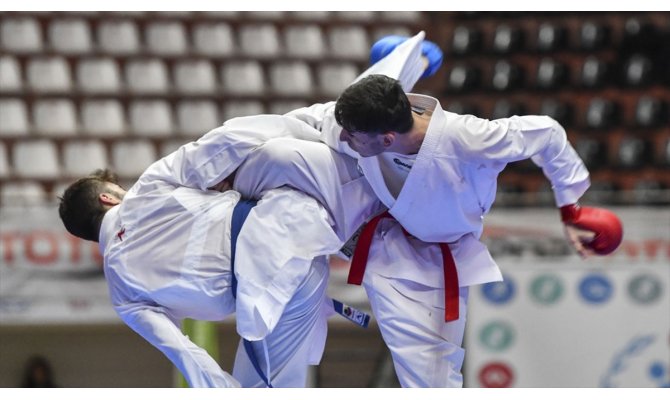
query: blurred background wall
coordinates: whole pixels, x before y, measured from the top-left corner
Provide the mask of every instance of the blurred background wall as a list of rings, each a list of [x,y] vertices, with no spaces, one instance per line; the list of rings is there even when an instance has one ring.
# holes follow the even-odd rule
[[[114,167],[128,187],[149,164],[233,117],[263,113],[282,113],[305,105],[332,100],[368,65],[369,47],[386,34],[410,35],[422,30],[445,51],[445,62],[436,75],[419,83],[414,91],[436,96],[447,110],[493,119],[519,114],[548,114],[565,125],[570,140],[591,171],[593,184],[583,203],[616,207],[626,226],[625,245],[613,256],[583,263],[564,245],[548,182],[531,162],[512,163],[499,178],[499,193],[484,236],[507,276],[506,283],[472,288],[465,372],[467,386],[661,386],[670,383],[670,119],[670,12],[317,12],[0,12],[0,387],[19,387],[25,364],[32,354],[43,354],[50,362],[60,387],[171,386],[174,373],[167,359],[118,321],[110,306],[96,246],[69,236],[58,221],[56,199],[68,183],[98,167]],[[393,386],[398,385],[374,322],[367,331],[334,319],[322,365],[314,370],[312,385],[329,387]],[[347,263],[333,258],[330,295],[367,309],[364,291],[344,285]],[[222,366],[230,371],[237,339],[232,321],[219,324]]]

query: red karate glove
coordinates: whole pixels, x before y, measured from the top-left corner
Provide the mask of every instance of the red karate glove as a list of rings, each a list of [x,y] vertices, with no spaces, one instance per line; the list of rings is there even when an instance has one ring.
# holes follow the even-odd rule
[[[577,204],[571,204],[560,208],[562,220],[565,225],[571,240],[582,256],[589,251],[584,252],[583,249],[587,249],[599,255],[606,255],[612,253],[620,245],[623,235],[623,229],[620,219],[612,212],[603,208],[587,207],[583,207]],[[589,238],[579,237],[571,233],[571,227],[584,231],[593,233],[593,237]]]

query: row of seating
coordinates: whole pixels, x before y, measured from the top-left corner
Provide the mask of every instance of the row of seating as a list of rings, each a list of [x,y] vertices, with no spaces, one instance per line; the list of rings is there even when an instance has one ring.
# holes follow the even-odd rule
[[[627,50],[647,52],[651,51],[663,41],[670,33],[670,24],[665,26],[657,26],[651,21],[634,17],[627,19],[623,25],[623,30],[615,35],[613,27],[608,20],[585,18],[579,25],[569,24],[569,17],[558,21],[541,22],[537,27],[527,24],[528,20],[522,20],[515,23],[506,21],[499,24],[487,35],[488,26],[492,23],[483,18],[477,23],[456,26],[449,42],[451,52],[455,57],[478,54],[488,51],[497,54],[507,54],[521,52],[534,52],[545,53],[570,50],[592,52],[617,47]]]
[[[447,83],[447,92],[469,92],[485,89],[500,91],[508,91],[522,89],[555,90],[576,89],[599,89],[609,87],[623,87],[638,88],[658,84],[670,83],[670,72],[664,64],[657,63],[651,58],[642,54],[634,54],[620,62],[612,61],[594,56],[564,62],[550,57],[519,63],[507,60],[501,60],[494,63],[456,63],[449,67],[449,75]]]
[[[350,24],[334,25],[326,30],[313,23],[289,25],[280,29],[273,23],[261,22],[251,22],[236,28],[229,23],[208,21],[194,23],[189,33],[189,27],[177,20],[149,22],[143,28],[131,19],[120,19],[102,20],[97,27],[95,39],[88,22],[83,18],[55,19],[48,24],[48,44],[43,41],[39,22],[29,17],[7,17],[0,22],[1,44],[4,53],[27,54],[39,53],[46,50],[65,55],[83,55],[93,53],[116,55],[133,55],[137,54],[176,57],[190,55],[200,55],[212,57],[227,57],[233,55],[245,55],[251,57],[271,58],[282,55],[299,58],[317,58],[327,55],[348,59],[365,59],[368,55],[371,41],[389,33],[410,34],[409,30],[403,25],[387,26],[368,32],[363,26]]]
[[[221,63],[214,63],[206,59],[186,59],[172,63],[171,73],[165,62],[155,58],[132,60],[121,63],[106,57],[78,60],[74,66],[76,79],[72,78],[70,64],[62,57],[41,57],[27,60],[24,73],[18,60],[8,56],[0,57],[0,93],[25,94],[27,90],[39,94],[71,94],[74,89],[84,94],[118,94],[159,95],[174,93],[185,96],[218,94],[245,95],[271,94],[295,96],[309,96],[315,92],[330,96],[337,96],[344,87],[352,82],[360,71],[358,64],[350,62],[319,63],[313,70],[306,61],[290,61],[269,63],[266,68],[258,61],[233,61]]]
[[[37,100],[33,103],[30,118],[27,106],[21,99],[0,99],[0,137],[14,137],[23,138],[31,136],[58,137],[91,136],[103,138],[113,138],[129,134],[132,135],[154,137],[178,136],[197,137],[228,120],[235,117],[268,113],[273,114],[282,114],[297,108],[309,105],[304,101],[273,101],[266,105],[259,101],[242,101],[238,100],[226,102],[221,105],[214,101],[206,100],[182,100],[177,102],[173,108],[166,100],[141,100],[131,101],[127,106],[116,100],[105,99],[83,101],[78,107],[68,98]]]

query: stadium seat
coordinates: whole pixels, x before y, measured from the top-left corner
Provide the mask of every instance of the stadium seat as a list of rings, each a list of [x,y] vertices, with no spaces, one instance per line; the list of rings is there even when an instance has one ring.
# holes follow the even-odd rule
[[[8,151],[6,147],[4,142],[0,142],[0,178],[5,178],[9,176],[10,176],[10,169],[9,164]]]
[[[19,181],[21,182],[5,183],[0,187],[0,204],[4,207],[21,207],[43,205],[47,202],[47,195],[43,187],[39,183],[27,181]]]
[[[586,127],[594,129],[606,129],[616,125],[619,120],[619,105],[613,101],[598,97],[591,100],[588,106],[586,116]]]
[[[0,38],[2,39],[2,48],[10,52],[19,53],[38,52],[42,50],[43,46],[40,26],[34,19],[22,17],[10,18],[5,17],[2,21]]]
[[[381,11],[380,13],[381,19],[388,21],[410,23],[415,23],[420,21],[422,17],[422,12],[418,11]]]
[[[557,99],[547,99],[545,100],[541,101],[539,115],[546,115],[556,120],[564,127],[569,127],[573,125],[574,121],[574,111],[572,106],[568,103],[556,100]]]
[[[30,87],[34,90],[40,92],[70,92],[72,84],[70,72],[70,68],[64,59],[60,57],[56,56],[52,57],[37,58],[29,60],[27,68],[27,76]]]
[[[184,28],[180,22],[156,22],[149,24],[146,28],[146,41],[149,51],[158,55],[169,56],[180,55],[186,53],[187,47],[187,40]]]
[[[587,51],[596,51],[602,49],[610,43],[611,32],[611,28],[603,23],[588,21],[581,26],[580,33],[580,48]]]
[[[622,140],[617,150],[617,166],[628,169],[636,169],[645,165],[651,160],[652,152],[650,143],[641,138],[626,137]]]
[[[66,54],[78,54],[90,52],[92,47],[91,33],[87,21],[80,19],[59,19],[51,21],[48,28],[49,36],[49,40],[52,47],[56,52]]]
[[[538,29],[537,44],[537,49],[542,52],[550,52],[560,50],[564,48],[566,44],[567,35],[567,31],[565,27],[556,25],[551,23],[542,23]]]
[[[480,112],[478,107],[471,103],[467,103],[458,101],[451,101],[444,110],[451,112],[461,115],[472,115],[480,117]]]
[[[610,83],[612,76],[611,72],[612,68],[610,64],[593,56],[589,56],[584,61],[581,71],[581,85],[588,88],[600,88]]]
[[[159,157],[164,157],[172,153],[185,144],[190,142],[189,140],[181,139],[172,139],[164,141],[160,144]]]
[[[493,50],[498,53],[505,54],[515,52],[521,49],[524,43],[524,37],[522,29],[504,24],[496,28],[493,41]]]
[[[665,206],[668,204],[667,197],[663,198],[662,192],[667,190],[667,186],[655,179],[641,179],[634,184],[633,190],[633,200],[635,204],[642,205],[661,205]]]
[[[652,61],[647,56],[636,54],[626,61],[624,67],[625,81],[627,85],[634,87],[640,87],[650,85],[654,80],[654,66]]]
[[[582,137],[573,142],[573,147],[577,153],[584,162],[586,166],[589,170],[596,170],[607,166],[607,147],[605,143],[589,137]]]
[[[8,56],[2,56],[0,59],[0,92],[8,92],[17,91],[22,88],[22,77],[20,64],[14,57]]]
[[[251,19],[264,20],[279,20],[283,18],[286,12],[282,11],[250,11],[246,13]]]
[[[63,171],[66,176],[77,178],[86,175],[99,168],[104,168],[108,166],[107,153],[104,145],[98,141],[70,141],[65,144],[63,150]]]
[[[495,120],[495,119],[506,118],[516,115],[525,115],[526,113],[525,107],[522,103],[514,102],[504,99],[497,101],[494,105],[490,119]]]
[[[381,26],[374,29],[371,36],[373,43],[384,37],[393,35],[409,37],[413,36],[416,33],[404,26],[392,26]]]
[[[651,22],[634,17],[633,17],[626,20],[621,41],[620,51],[627,54],[640,52],[644,54],[649,54],[655,50],[659,37],[654,25]]]
[[[472,53],[480,50],[482,43],[482,34],[480,30],[464,26],[459,26],[454,31],[452,38],[452,52],[457,55],[463,55]]]
[[[286,53],[290,56],[304,58],[317,58],[322,56],[325,51],[325,46],[323,34],[319,25],[302,25],[300,26],[291,26],[285,29],[285,33]]]
[[[6,99],[0,99],[0,136],[22,136],[28,134],[29,128],[28,116],[25,104],[21,99],[8,98]]]
[[[523,71],[522,68],[505,60],[502,60],[495,63],[492,80],[492,85],[495,90],[502,91],[507,91],[516,89],[522,86]]]
[[[351,84],[355,80],[359,73],[358,68],[353,64],[347,63],[345,64],[328,64],[320,66],[318,70],[318,74],[319,88],[324,95],[333,100],[337,98],[345,88]]]
[[[225,93],[242,95],[247,94],[255,94],[259,95],[264,93],[266,89],[263,71],[259,63],[251,60],[246,62],[231,62],[224,65],[222,69],[222,77],[223,87],[222,89]]]
[[[590,188],[586,192],[580,200],[586,204],[616,204],[619,196],[618,194],[620,189],[619,185],[615,182],[602,180],[592,180]]]
[[[160,94],[168,91],[168,72],[163,62],[158,59],[149,59],[143,60],[128,61],[125,67],[125,76],[129,91],[136,93],[143,93]]]
[[[193,37],[195,50],[197,53],[213,57],[227,56],[232,54],[236,51],[236,47],[233,30],[227,23],[203,23],[196,25],[193,29]]]
[[[361,21],[369,21],[373,20],[377,17],[378,13],[374,11],[340,11],[332,13],[335,14],[336,18],[340,20],[349,22],[354,21],[360,22]]]
[[[481,72],[479,68],[472,66],[458,64],[453,66],[450,71],[449,74],[447,89],[450,91],[459,92],[466,92],[477,88],[480,86],[481,78]]]
[[[78,62],[77,67],[77,82],[82,91],[89,93],[117,93],[121,88],[121,79],[118,65],[112,58],[98,58],[94,59],[83,59]]]
[[[555,89],[564,85],[569,81],[569,71],[566,65],[549,58],[541,59],[537,69],[536,82],[537,87],[544,90]]]
[[[36,133],[46,136],[72,136],[76,135],[78,130],[76,112],[74,105],[70,100],[64,99],[50,99],[48,100],[39,100],[33,104],[32,110],[33,118],[33,123]]]
[[[196,137],[200,137],[212,129],[221,125],[223,122],[219,117],[216,104],[211,101],[181,101],[177,106],[177,126],[178,134]]]
[[[123,110],[121,104],[114,100],[89,100],[82,103],[81,110],[81,117],[84,133],[88,135],[104,137],[111,136],[113,137],[123,135],[126,129]]]
[[[223,116],[222,120],[225,121],[232,118],[254,115],[262,114],[267,113],[262,103],[257,101],[230,101],[223,106],[222,112]]]
[[[137,53],[140,48],[139,33],[136,25],[130,20],[114,20],[104,21],[103,19],[98,27],[98,43],[102,51],[113,55],[132,54]]]
[[[129,118],[131,129],[135,135],[154,137],[155,136],[167,136],[173,133],[171,111],[167,102],[159,100],[139,100],[131,103],[129,110]]]
[[[332,28],[329,32],[329,43],[330,53],[335,57],[351,59],[367,60],[369,56],[370,46],[366,32],[362,27],[356,26],[350,26],[346,27],[340,27]]]
[[[173,73],[177,90],[181,93],[186,94],[203,94],[216,93],[218,90],[214,68],[208,60],[187,60],[178,62],[174,67]]]
[[[18,177],[25,178],[56,178],[60,176],[61,172],[59,166],[57,151],[55,143],[49,140],[38,140],[36,141],[26,141],[18,142],[14,145],[13,154],[13,170]]]
[[[310,95],[313,87],[311,73],[309,66],[303,62],[284,62],[273,65],[270,69],[270,80],[273,90],[280,95],[301,95],[305,96]]]
[[[245,55],[262,58],[273,57],[279,55],[280,51],[279,35],[274,25],[270,24],[254,24],[243,26],[238,29],[241,50]]]
[[[636,105],[635,116],[635,122],[638,127],[649,128],[654,128],[667,124],[668,116],[668,109],[667,104],[659,99],[648,96],[642,96],[638,101]]]
[[[295,100],[297,101],[276,101],[271,103],[269,109],[269,113],[274,114],[284,114],[293,110],[304,107],[310,105],[303,101]]]
[[[332,13],[328,11],[298,11],[290,13],[293,18],[308,21],[325,21],[330,18]]]
[[[112,164],[114,171],[118,174],[120,178],[136,178],[140,176],[149,165],[156,161],[157,157],[156,151],[154,147],[150,142],[142,140],[136,140],[134,141],[126,141],[114,143],[112,147]]]

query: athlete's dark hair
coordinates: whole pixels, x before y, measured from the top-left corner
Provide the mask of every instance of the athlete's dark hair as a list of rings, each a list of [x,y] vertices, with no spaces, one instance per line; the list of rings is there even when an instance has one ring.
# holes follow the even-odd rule
[[[118,183],[118,177],[114,173],[107,169],[98,169],[88,176],[80,179],[69,186],[65,191],[62,197],[60,197],[59,214],[67,231],[74,235],[83,239],[97,242],[100,228],[106,209],[99,201],[99,195],[105,191],[106,183]]]
[[[371,75],[348,87],[336,101],[335,116],[337,123],[346,130],[352,132],[364,132],[372,134],[378,134],[393,131],[400,133],[405,133],[410,131],[413,125],[413,121],[410,103],[399,82],[389,77],[382,75]]]

